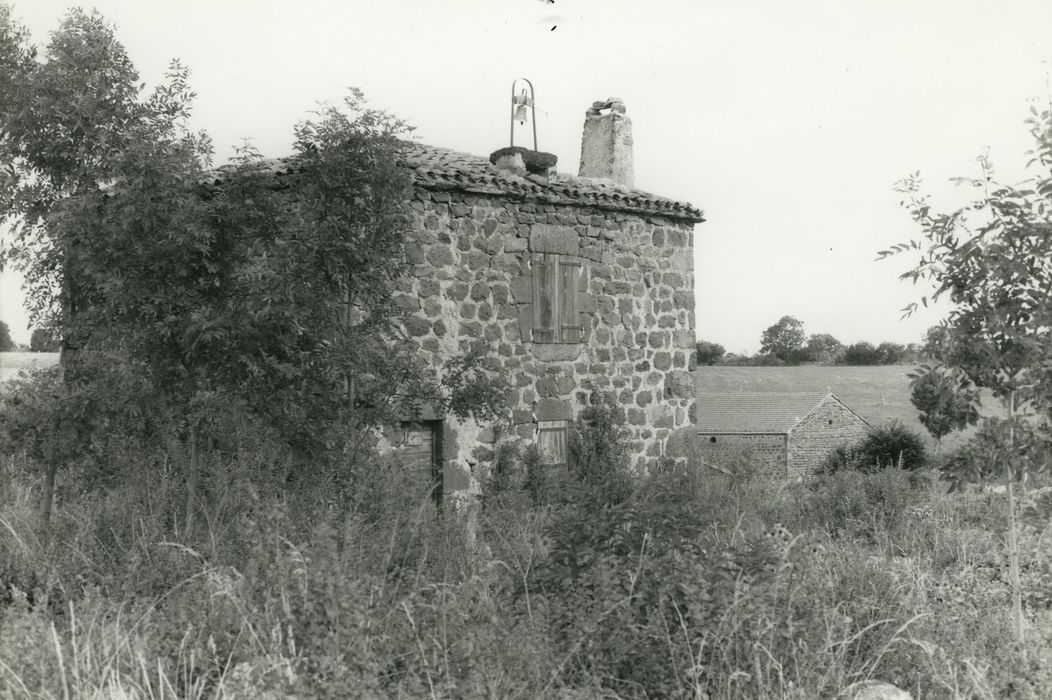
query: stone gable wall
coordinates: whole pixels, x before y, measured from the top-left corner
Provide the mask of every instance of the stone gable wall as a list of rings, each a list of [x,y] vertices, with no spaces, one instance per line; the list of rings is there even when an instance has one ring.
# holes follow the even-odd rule
[[[692,449],[697,457],[718,464],[727,461],[745,460],[760,473],[774,477],[785,477],[787,468],[786,434],[723,434],[699,433],[692,441]]]
[[[792,429],[789,440],[789,477],[800,477],[812,472],[820,465],[829,453],[839,445],[857,443],[866,437],[868,426],[865,421],[853,413],[841,403],[833,399],[826,399],[825,402]]]
[[[413,206],[414,229],[407,238],[406,254],[413,271],[394,298],[396,305],[410,313],[405,329],[438,367],[444,358],[464,352],[474,340],[483,340],[491,350],[484,366],[510,381],[512,437],[533,442],[538,420],[576,420],[595,389],[614,393],[626,411],[637,468],[645,468],[664,453],[670,436],[692,424],[694,407],[694,353],[693,224],[577,206],[544,205],[491,196],[417,190]],[[540,252],[571,256],[582,264],[575,299],[584,342],[573,344],[532,343],[533,296],[532,257]],[[468,478],[477,466],[492,457],[493,430],[469,422],[455,424],[457,453],[447,455],[446,473],[460,468]]]

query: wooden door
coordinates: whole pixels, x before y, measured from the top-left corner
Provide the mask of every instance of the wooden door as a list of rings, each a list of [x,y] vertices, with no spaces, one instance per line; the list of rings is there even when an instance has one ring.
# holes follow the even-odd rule
[[[442,500],[441,421],[402,422],[403,442],[399,454],[399,459],[403,467],[409,471],[412,488],[418,489],[421,498],[429,494],[438,504]]]

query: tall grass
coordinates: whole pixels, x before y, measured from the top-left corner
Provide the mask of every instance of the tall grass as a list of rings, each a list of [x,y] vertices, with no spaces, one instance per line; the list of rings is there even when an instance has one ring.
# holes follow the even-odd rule
[[[1027,531],[1024,558],[1032,641],[1025,653],[1011,643],[997,493],[946,493],[926,480],[894,470],[868,475],[847,472],[794,484],[763,480],[744,469],[725,474],[670,463],[614,499],[532,498],[513,474],[527,469],[513,453],[498,487],[487,489],[474,514],[449,510],[437,514],[426,497],[414,493],[396,466],[374,457],[355,466],[357,496],[346,504],[334,503],[322,477],[276,483],[281,458],[259,439],[216,464],[206,492],[204,527],[190,540],[181,536],[178,479],[150,455],[123,454],[126,463],[139,458],[148,477],[94,490],[68,489],[55,510],[54,534],[47,545],[36,534],[37,466],[19,456],[0,457],[0,584],[0,696],[46,698],[527,697],[691,697],[695,698],[830,697],[866,679],[888,680],[922,698],[1052,697],[1052,617],[1049,613],[1049,532]]]

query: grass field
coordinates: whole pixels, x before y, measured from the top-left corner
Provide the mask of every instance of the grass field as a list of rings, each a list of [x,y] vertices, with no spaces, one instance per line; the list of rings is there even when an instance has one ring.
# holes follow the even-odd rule
[[[695,380],[698,393],[785,393],[829,391],[874,426],[895,419],[925,436],[930,437],[917,417],[917,412],[910,401],[909,373],[914,369],[914,365],[891,365],[887,366],[814,366],[768,367],[706,366],[697,368]],[[952,447],[970,433],[948,436],[944,440],[944,447]]]
[[[4,352],[0,356],[0,382],[14,376],[22,369],[41,368],[53,365],[58,362],[59,353]]]

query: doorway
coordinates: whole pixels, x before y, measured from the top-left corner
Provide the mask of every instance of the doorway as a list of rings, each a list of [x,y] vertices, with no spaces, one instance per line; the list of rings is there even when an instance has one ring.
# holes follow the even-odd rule
[[[411,487],[419,491],[420,496],[430,495],[436,505],[440,505],[443,497],[442,478],[443,465],[442,454],[442,420],[423,420],[400,423],[403,434],[402,446],[398,450],[400,464],[409,471]]]

